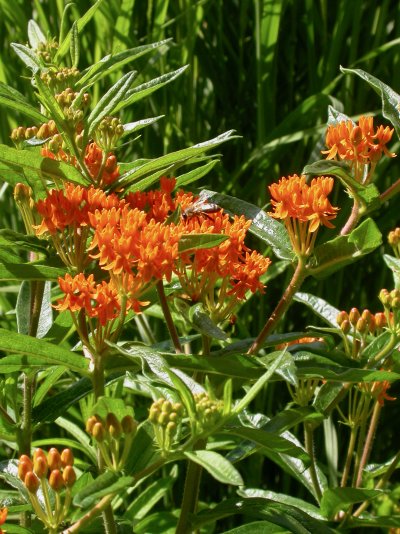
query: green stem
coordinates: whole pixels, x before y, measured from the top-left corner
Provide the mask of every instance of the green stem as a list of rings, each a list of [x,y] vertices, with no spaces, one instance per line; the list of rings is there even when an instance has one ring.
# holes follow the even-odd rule
[[[347,451],[345,465],[343,471],[340,487],[345,487],[349,476],[351,464],[355,447],[358,428],[354,425],[351,429],[350,439]]]
[[[179,354],[183,353],[183,351],[175,325],[173,321],[166,297],[162,280],[159,280],[156,285],[159,299],[160,303],[164,316],[176,353]]]
[[[309,468],[312,483],[314,488],[317,501],[320,502],[322,496],[322,492],[320,486],[317,474],[315,456],[314,452],[313,433],[313,426],[309,423],[304,423],[305,439],[305,448],[311,459],[311,464]]]
[[[388,200],[397,194],[400,190],[400,179],[399,179],[393,184],[385,191],[380,195],[380,200],[381,204]]]
[[[298,290],[306,277],[308,273],[303,258],[299,258],[294,274],[289,284],[279,302],[256,339],[250,348],[247,354],[254,354],[258,352],[267,336],[271,333],[276,326],[278,322],[289,307],[294,295]]]
[[[110,506],[110,503],[113,497],[108,495],[101,500],[87,513],[82,517],[73,525],[63,531],[62,530],[62,534],[72,534],[80,531],[83,526],[91,521],[95,517],[101,513],[105,508]]]
[[[202,471],[202,467],[199,465],[189,460],[188,463],[183,495],[182,500],[180,515],[175,534],[191,534],[190,515],[196,513]],[[206,446],[207,439],[200,439],[195,445],[193,449],[196,450],[202,449]]]

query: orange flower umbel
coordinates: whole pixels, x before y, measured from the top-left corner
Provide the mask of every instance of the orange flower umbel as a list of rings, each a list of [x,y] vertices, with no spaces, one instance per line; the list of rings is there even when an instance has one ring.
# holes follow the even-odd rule
[[[202,302],[216,324],[229,318],[239,301],[245,299],[247,292],[263,291],[264,287],[259,278],[267,271],[271,261],[255,251],[251,251],[244,243],[246,234],[251,222],[243,217],[234,216],[233,221],[221,210],[215,213],[197,214],[182,221],[182,225],[186,234],[222,234],[229,237],[217,246],[182,253],[178,262],[178,275],[182,289],[182,296],[193,303]]]
[[[283,220],[287,229],[293,247],[297,255],[306,256],[311,255],[319,226],[323,225],[329,228],[335,227],[329,222],[336,217],[338,208],[332,206],[327,197],[332,190],[334,181],[329,177],[318,177],[313,179],[309,186],[306,182],[305,176],[292,175],[287,178],[283,177],[278,183],[272,184],[269,188],[271,195],[271,201],[274,211],[269,213],[272,217]]]
[[[382,153],[389,157],[396,157],[394,153],[389,152],[386,146],[392,137],[394,129],[387,127],[379,126],[375,131],[373,124],[373,117],[369,117],[361,116],[357,125],[350,120],[341,122],[337,124],[328,126],[326,136],[326,144],[329,149],[321,153],[326,154],[327,159],[336,159],[348,161],[353,169],[355,179],[361,183],[366,184],[370,181],[376,165],[382,156]]]
[[[121,205],[121,202],[115,194],[107,195],[101,190],[93,187],[86,188],[70,183],[65,183],[64,190],[51,190],[46,198],[38,201],[35,208],[43,220],[35,229],[37,235],[50,234],[54,245],[61,259],[67,266],[82,270],[89,261],[86,252],[87,239],[90,233],[89,213],[101,208],[110,208]]]

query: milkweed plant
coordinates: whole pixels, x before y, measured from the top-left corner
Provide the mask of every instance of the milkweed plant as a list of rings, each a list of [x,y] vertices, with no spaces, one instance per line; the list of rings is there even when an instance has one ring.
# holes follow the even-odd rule
[[[84,70],[79,70],[79,20],[60,42],[46,36],[34,21],[28,27],[29,45],[12,44],[15,53],[25,66],[37,101],[36,107],[12,87],[0,83],[0,103],[27,119],[10,133],[11,145],[0,145],[0,177],[12,187],[25,233],[6,228],[0,231],[0,280],[19,285],[16,330],[0,329],[0,400],[1,478],[8,493],[1,504],[0,523],[9,532],[117,532],[154,533],[229,532],[301,532],[324,533],[369,527],[400,528],[400,515],[396,515],[398,488],[391,478],[400,461],[400,452],[378,464],[374,461],[374,445],[381,414],[396,402],[390,386],[400,378],[400,228],[391,230],[386,245],[394,251],[383,258],[393,275],[393,286],[381,288],[376,310],[360,309],[357,301],[340,311],[318,296],[300,291],[306,278],[326,279],[382,246],[383,237],[372,216],[400,191],[400,180],[381,192],[375,184],[381,158],[393,159],[392,137],[400,134],[400,95],[371,75],[359,69],[342,69],[345,74],[359,76],[382,96],[384,117],[392,124],[376,125],[372,116],[361,116],[356,122],[331,107],[320,160],[289,176],[277,178],[264,193],[266,209],[201,187],[201,180],[219,159],[210,151],[236,137],[231,130],[204,142],[152,159],[118,160],[116,151],[161,117],[143,117],[125,125],[120,112],[181,76],[183,68],[137,85],[135,71],[126,72],[93,103],[92,87],[125,64],[155,53],[166,44],[163,40],[107,56]],[[272,490],[267,473],[258,488],[247,486],[247,462],[252,455],[292,477],[302,489],[298,497]],[[245,337],[246,306],[256,293],[255,303],[268,299],[272,310],[256,338]],[[305,325],[302,331],[282,332],[278,325],[294,300],[315,314],[315,326]],[[257,410],[257,400],[273,381],[289,402],[270,417]],[[291,275],[283,288],[273,277],[274,264]],[[270,286],[280,297],[271,303]]]

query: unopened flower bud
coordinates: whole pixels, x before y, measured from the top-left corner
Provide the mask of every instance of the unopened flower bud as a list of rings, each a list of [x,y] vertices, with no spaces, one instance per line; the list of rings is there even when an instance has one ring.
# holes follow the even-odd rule
[[[63,471],[63,474],[62,474],[64,482],[67,488],[68,487],[72,487],[74,484],[76,480],[76,474],[74,469],[71,465],[67,465]]]
[[[366,320],[361,317],[360,317],[356,324],[356,330],[362,334],[366,332],[368,327],[367,324]]]
[[[379,298],[382,303],[385,306],[383,307],[388,307],[390,302],[390,295],[388,290],[386,289],[382,289],[379,294]]]
[[[349,317],[346,311],[340,311],[336,318],[337,323],[340,327],[343,322],[343,321],[347,320],[348,322]]]
[[[62,465],[61,457],[59,451],[55,448],[54,447],[49,450],[47,457],[48,465],[50,470],[52,471],[61,469]]]
[[[156,424],[158,422],[158,418],[160,414],[160,410],[157,407],[153,406],[152,406],[149,411],[149,419],[151,422]]]
[[[55,469],[51,471],[49,478],[49,484],[52,489],[57,492],[61,491],[64,488],[65,484],[61,471],[59,469]]]
[[[27,456],[27,460],[21,460],[20,458],[18,465],[18,475],[21,480],[24,481],[27,474],[27,473],[32,471],[33,469],[33,465],[30,459]]]
[[[38,140],[39,139],[46,139],[51,136],[49,125],[46,123],[45,123],[41,125],[37,133]]]
[[[171,435],[172,435],[176,432],[177,426],[175,422],[170,421],[167,425],[166,428],[167,433]]]
[[[62,466],[64,467],[69,466],[73,466],[74,462],[74,457],[72,452],[71,449],[67,448],[61,452],[61,458]]]
[[[348,334],[351,328],[351,326],[350,321],[346,320],[345,321],[344,320],[340,326],[340,327],[344,334]]]
[[[371,334],[374,334],[376,330],[376,323],[375,316],[371,314],[371,317],[369,323],[369,330]]]
[[[161,412],[161,413],[158,418],[157,422],[161,425],[166,425],[169,421],[169,414],[165,412]]]
[[[387,324],[386,317],[384,313],[380,312],[375,314],[375,318],[376,326],[377,329],[381,329],[385,327]]]
[[[118,419],[114,413],[108,413],[106,417],[106,429],[110,434],[110,435],[116,439],[120,437],[122,433],[122,429],[121,424]]]
[[[93,433],[93,428],[95,424],[100,422],[98,418],[94,415],[90,417],[89,418],[86,423],[86,431],[91,434]]]
[[[103,442],[106,436],[106,431],[102,423],[99,422],[94,425],[92,430],[92,434],[94,438],[97,442]]]
[[[362,311],[361,317],[366,321],[367,325],[369,325],[373,317],[371,312],[367,309],[366,309]]]
[[[29,492],[35,494],[38,490],[40,485],[40,481],[38,477],[31,471],[28,471],[26,475],[24,481],[24,483]]]
[[[169,413],[171,412],[172,408],[172,403],[169,401],[165,401],[162,406],[162,412]]]
[[[39,479],[45,478],[47,475],[48,470],[48,466],[46,458],[41,456],[38,456],[34,461],[34,466],[33,470]]]
[[[121,421],[121,426],[123,431],[125,435],[131,434],[136,432],[138,424],[132,416],[128,415],[126,415]]]
[[[349,314],[349,318],[350,322],[353,326],[355,326],[360,317],[360,314],[358,309],[354,307],[350,310]]]

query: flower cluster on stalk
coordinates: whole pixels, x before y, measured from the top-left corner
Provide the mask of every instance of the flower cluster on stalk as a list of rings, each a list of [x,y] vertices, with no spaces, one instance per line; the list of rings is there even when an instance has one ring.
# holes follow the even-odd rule
[[[312,252],[319,227],[323,225],[329,228],[334,228],[330,221],[336,217],[338,208],[332,206],[327,197],[332,190],[334,182],[333,178],[321,176],[313,179],[307,184],[305,176],[294,175],[281,178],[278,183],[272,184],[269,188],[271,196],[271,203],[274,211],[268,213],[273,217],[283,220],[289,235],[294,250],[298,256],[308,256]]]

